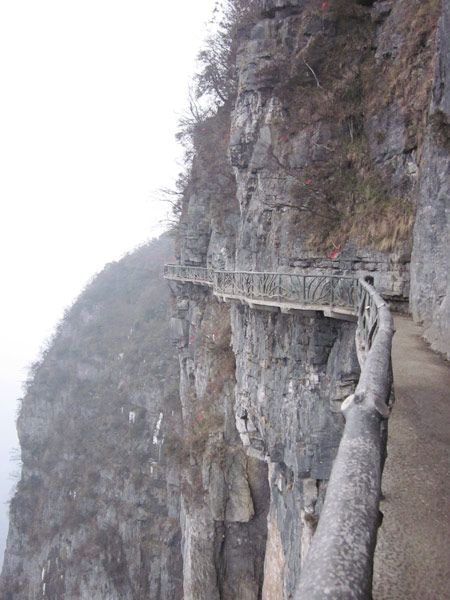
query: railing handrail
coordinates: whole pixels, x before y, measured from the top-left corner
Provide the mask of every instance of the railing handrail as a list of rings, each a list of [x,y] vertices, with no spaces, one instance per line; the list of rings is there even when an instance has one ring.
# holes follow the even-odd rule
[[[358,281],[366,295],[362,294],[357,333],[363,325],[366,310],[376,310],[376,326],[371,318],[373,333],[366,342],[370,346],[358,354],[362,369],[355,393],[345,400],[341,409],[345,415],[346,423],[333,466],[318,526],[301,571],[299,583],[294,596],[295,600],[321,600],[328,597],[338,600],[369,600],[372,596],[372,582],[373,560],[379,523],[379,504],[381,492],[381,477],[385,455],[386,429],[384,423],[390,412],[389,402],[392,380],[391,357],[391,346],[394,329],[389,307],[373,287],[363,280]]]
[[[357,278],[341,275],[307,274],[284,272],[233,271],[225,270],[214,270],[203,267],[167,264],[164,268],[164,276],[168,279],[187,281],[196,284],[204,284],[212,286],[216,296],[244,298],[251,300],[278,299],[277,306],[281,302],[302,305],[316,305],[322,310],[324,306],[333,307],[348,308],[356,313],[358,302],[355,288],[347,284],[356,284]],[[282,286],[286,277],[295,284],[288,290]],[[270,288],[261,289],[261,282],[259,278],[265,278]],[[339,288],[339,282],[343,282],[348,288]],[[298,280],[303,280],[303,286],[298,286]],[[313,282],[317,282],[317,286],[313,287]],[[206,273],[206,277],[201,276]],[[244,280],[239,278],[249,278]]]
[[[321,600],[325,598],[367,600],[371,597],[373,559],[379,522],[379,503],[381,491],[381,477],[385,453],[386,431],[384,423],[390,412],[389,402],[392,381],[391,346],[394,331],[392,317],[388,306],[372,285],[361,279],[336,275],[305,275],[293,273],[279,273],[211,270],[206,269],[213,275],[208,274],[209,285],[213,285],[214,294],[227,296],[216,289],[218,276],[222,274],[233,279],[235,275],[258,276],[291,276],[297,280],[304,278],[320,278],[354,280],[358,293],[354,303],[348,305],[358,316],[356,331],[356,344],[361,373],[355,392],[343,402],[342,407],[346,422],[332,470],[324,503],[316,532],[301,571],[299,582],[294,596],[295,600]],[[175,270],[179,265],[167,265]],[[185,279],[197,284],[201,281]]]
[[[293,276],[316,277],[329,277],[341,279],[348,279],[355,280],[356,278],[350,275],[328,274],[326,275],[321,273],[313,274],[315,273],[307,274],[284,271],[255,271],[233,270],[233,271],[225,269],[212,269],[207,267],[203,267],[191,265],[179,265],[175,263],[168,263],[164,265],[164,269],[190,269],[212,273],[237,274],[260,275],[276,275]]]
[[[186,281],[190,281],[193,283],[201,283],[212,287],[214,271],[205,267],[196,266],[180,265],[166,264],[164,267],[164,278]],[[171,272],[180,271],[183,276],[176,276],[170,275]],[[186,274],[198,274],[201,276],[190,277],[186,277]],[[202,276],[206,274],[206,278]]]
[[[325,274],[320,273],[314,274],[307,274],[291,272],[267,271],[245,271],[237,270],[233,271],[218,269],[213,270],[209,269],[214,273],[234,274],[255,275],[280,275],[285,276],[308,277],[323,277],[340,279],[344,279],[355,280],[356,278],[351,276],[334,274]],[[175,265],[166,265],[169,266],[177,266]]]

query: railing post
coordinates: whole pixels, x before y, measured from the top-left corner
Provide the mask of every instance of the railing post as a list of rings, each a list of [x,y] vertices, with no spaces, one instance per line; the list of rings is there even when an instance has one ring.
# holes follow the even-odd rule
[[[334,277],[332,277],[330,278],[331,282],[331,286],[330,301],[330,306],[333,307],[334,305]]]

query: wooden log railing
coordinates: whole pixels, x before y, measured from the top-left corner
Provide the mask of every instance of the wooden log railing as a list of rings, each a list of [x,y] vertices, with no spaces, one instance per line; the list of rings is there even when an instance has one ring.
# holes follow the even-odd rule
[[[361,375],[354,394],[345,400],[341,408],[346,420],[344,431],[332,469],[324,504],[317,529],[301,572],[299,583],[294,596],[295,600],[322,600],[326,598],[337,600],[366,600],[371,599],[373,562],[378,527],[380,523],[379,503],[381,492],[381,478],[384,461],[387,430],[386,419],[389,415],[392,380],[391,357],[391,344],[394,331],[392,317],[388,306],[371,285],[359,279],[361,303],[358,310],[358,323],[356,329],[357,350],[361,368]]]
[[[241,301],[257,308],[266,304],[279,307],[288,306],[293,310],[324,310],[325,306],[351,312],[357,320],[355,336],[357,352],[361,373],[355,393],[344,401],[341,408],[346,421],[344,430],[333,466],[319,523],[301,571],[299,582],[294,595],[294,600],[369,600],[371,596],[373,561],[378,526],[380,521],[379,504],[381,492],[381,478],[385,455],[386,433],[386,420],[389,415],[392,382],[391,347],[394,330],[392,318],[387,304],[370,284],[361,279],[334,276],[273,273],[213,271],[204,268],[166,265],[165,278],[210,286],[219,298]]]

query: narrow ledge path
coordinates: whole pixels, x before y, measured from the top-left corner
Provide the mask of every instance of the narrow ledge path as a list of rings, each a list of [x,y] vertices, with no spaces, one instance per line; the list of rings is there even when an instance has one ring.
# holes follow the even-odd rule
[[[388,456],[384,470],[382,487],[385,498],[380,505],[385,518],[378,534],[378,542],[375,556],[373,600],[450,600],[450,364],[434,353],[421,338],[421,329],[408,317],[395,315],[394,324],[396,331],[393,342],[393,362],[396,402],[389,421]]]

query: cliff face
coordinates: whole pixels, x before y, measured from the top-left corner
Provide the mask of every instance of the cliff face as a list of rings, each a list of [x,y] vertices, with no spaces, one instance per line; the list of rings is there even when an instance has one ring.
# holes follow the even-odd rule
[[[447,149],[429,139],[437,136],[432,90],[440,90],[440,107],[444,106],[443,80],[448,64],[447,43],[436,37],[439,17],[441,32],[447,27],[439,2],[312,2],[264,0],[259,15],[239,31],[237,95],[229,115],[229,157],[235,180],[240,214],[236,215],[235,197],[222,196],[222,207],[231,226],[224,243],[215,220],[207,217],[215,208],[198,189],[188,189],[184,199],[179,253],[180,263],[239,270],[373,275],[376,286],[395,308],[409,310],[411,253],[421,257],[421,268],[413,257],[413,290],[410,301],[419,318],[436,313],[424,292],[414,290],[428,282],[428,298],[440,296],[442,320],[438,337],[445,345],[445,303],[448,296],[445,251],[448,230],[448,202],[445,197]],[[223,357],[192,351],[200,326],[213,337],[219,323],[231,323],[231,345],[235,360],[228,363],[230,390],[235,380],[234,396],[226,396],[226,406],[234,412],[235,425],[246,454],[266,465],[270,496],[257,496],[268,515],[264,578],[256,569],[244,587],[239,588],[239,597],[275,599],[292,597],[304,557],[320,513],[327,482],[343,426],[339,410],[342,400],[353,391],[359,372],[353,345],[353,324],[325,319],[271,313],[231,304],[220,307],[208,291],[189,284],[171,284],[175,296],[189,308],[175,319],[181,356],[183,374],[187,367],[195,389],[207,390],[209,375],[222,370]],[[184,521],[184,569],[186,598],[235,597],[230,583],[219,579],[216,584],[198,582],[194,592],[190,585],[195,560],[207,562],[212,570],[219,568],[213,559],[222,542],[211,537],[207,553],[201,540],[192,540],[193,523],[222,523],[224,512],[211,510],[213,491],[206,480],[202,488],[210,509],[198,511],[197,503],[190,503],[191,521]],[[196,410],[198,398],[182,386],[181,397],[185,411]],[[221,474],[228,487],[246,496],[241,485]],[[216,180],[206,161],[202,172],[210,184]],[[224,395],[212,405],[215,415],[223,410]],[[238,519],[250,525],[255,518],[251,510]],[[438,231],[431,229],[427,221],[440,220]],[[254,549],[248,540],[242,539],[248,554]],[[197,469],[206,457],[196,456]]]
[[[179,512],[179,468],[163,455],[163,442],[169,431],[182,426],[178,398],[178,372],[164,323],[167,316],[167,287],[161,275],[162,265],[173,253],[170,240],[162,239],[106,268],[86,290],[66,315],[41,363],[35,366],[33,379],[23,400],[18,425],[23,465],[21,479],[10,507],[10,527],[0,590],[2,599],[69,598],[180,598],[182,593]]]
[[[420,173],[411,270],[411,302],[413,315],[416,320],[423,323],[426,337],[433,348],[450,358],[450,259],[448,251],[450,240],[450,182],[449,178],[450,158],[450,45],[448,32],[450,31],[450,5],[443,1],[442,14],[439,23],[431,105],[429,111],[429,123],[427,128]]]
[[[274,600],[292,598],[321,509],[343,425],[340,404],[353,390],[360,374],[354,346],[354,323],[314,315],[284,314],[219,302],[206,286],[171,282],[170,336],[173,350],[163,341],[164,288],[155,271],[170,252],[156,259],[151,247],[106,270],[72,309],[36,374],[24,402],[19,423],[24,466],[22,479],[11,507],[11,526],[2,583],[7,598],[156,598]],[[395,309],[412,310],[436,349],[449,353],[449,135],[450,9],[438,0],[400,0],[382,1],[242,0],[233,4],[253,7],[233,33],[232,91],[215,112],[193,124],[194,159],[184,190],[175,253],[181,264],[233,270],[372,276],[376,287]],[[177,353],[176,377],[172,360]]]

